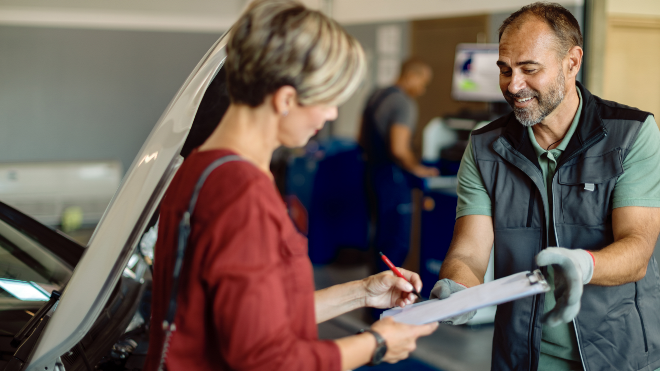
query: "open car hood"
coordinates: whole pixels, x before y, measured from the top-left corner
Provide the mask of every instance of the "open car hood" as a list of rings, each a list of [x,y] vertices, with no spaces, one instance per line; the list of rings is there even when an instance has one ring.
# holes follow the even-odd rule
[[[100,314],[134,251],[151,217],[158,205],[168,185],[182,161],[180,154],[191,128],[201,101],[209,85],[224,63],[227,38],[226,33],[210,49],[195,68],[173,99],[153,129],[128,171],[93,235],[87,249],[74,271],[51,318],[46,326],[27,366],[27,370],[50,370],[57,359],[78,343],[89,330]]]

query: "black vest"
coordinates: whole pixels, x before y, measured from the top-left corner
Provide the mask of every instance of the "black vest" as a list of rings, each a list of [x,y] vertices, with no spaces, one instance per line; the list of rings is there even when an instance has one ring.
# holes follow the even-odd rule
[[[622,165],[649,113],[598,98],[592,95],[578,82],[582,97],[582,111],[576,131],[559,159],[552,183],[553,213],[557,246],[575,249],[599,250],[614,242],[612,227],[612,195],[618,178],[624,171]],[[472,133],[473,155],[491,200],[495,239],[495,279],[537,268],[533,258],[549,244],[544,210],[549,206],[542,173],[527,131],[511,113]],[[645,277],[640,281],[612,287],[585,285],[580,312],[574,322],[584,371],[615,370],[654,370],[660,366],[660,278],[656,261],[652,256]],[[544,294],[497,306],[492,361],[492,370],[537,370],[541,343],[541,318],[544,306]],[[596,185],[593,191],[584,188],[587,183]]]

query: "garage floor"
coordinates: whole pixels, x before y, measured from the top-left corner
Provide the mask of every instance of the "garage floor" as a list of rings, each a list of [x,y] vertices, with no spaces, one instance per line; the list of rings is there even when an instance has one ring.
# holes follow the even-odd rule
[[[475,371],[490,370],[493,329],[492,325],[485,325],[468,327],[462,326],[440,325],[437,331],[429,336],[418,340],[417,347],[409,359],[394,365],[384,364],[374,367],[364,367],[359,370],[393,371],[408,370],[432,371],[436,370],[451,371]],[[355,334],[358,330],[370,326],[367,322],[369,315],[368,310],[362,309],[344,315],[319,325],[319,336],[324,339],[334,339]],[[364,265],[335,264],[328,265],[314,268],[314,272],[317,290],[336,284],[363,278],[368,275],[368,268]]]

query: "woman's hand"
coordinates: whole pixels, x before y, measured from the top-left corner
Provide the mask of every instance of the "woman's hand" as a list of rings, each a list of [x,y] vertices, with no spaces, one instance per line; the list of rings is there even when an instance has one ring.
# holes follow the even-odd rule
[[[383,358],[383,362],[395,363],[401,360],[408,358],[409,354],[416,349],[416,342],[419,337],[426,336],[430,334],[437,329],[439,323],[435,322],[424,325],[412,325],[397,323],[391,317],[387,317],[374,323],[370,328],[384,338],[387,347],[387,351]],[[361,334],[347,337],[335,340],[341,355],[341,370],[352,370],[368,363],[372,358],[377,343],[373,335],[365,332]]]
[[[406,305],[414,303],[417,296],[413,293],[413,285],[417,291],[421,291],[422,286],[422,282],[418,274],[401,268],[397,268],[409,282],[394,275],[392,271],[385,271],[375,275],[370,276],[362,280],[365,290],[365,306],[379,308],[390,308],[396,306],[404,307]]]
[[[437,329],[439,323],[435,322],[424,325],[408,325],[395,322],[391,317],[387,317],[374,323],[370,328],[380,334],[385,340],[387,347],[387,352],[383,359],[384,362],[395,363],[401,360],[408,358],[409,354],[416,349],[416,342],[419,337],[430,335]]]

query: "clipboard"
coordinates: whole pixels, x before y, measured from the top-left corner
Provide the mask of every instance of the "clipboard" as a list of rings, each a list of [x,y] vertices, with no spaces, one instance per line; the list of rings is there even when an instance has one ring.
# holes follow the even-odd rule
[[[448,299],[433,299],[401,308],[393,308],[382,313],[380,319],[391,316],[395,321],[406,324],[419,325],[439,321],[482,308],[507,302],[550,291],[550,287],[539,269],[532,272],[526,271],[509,276],[454,293]]]

